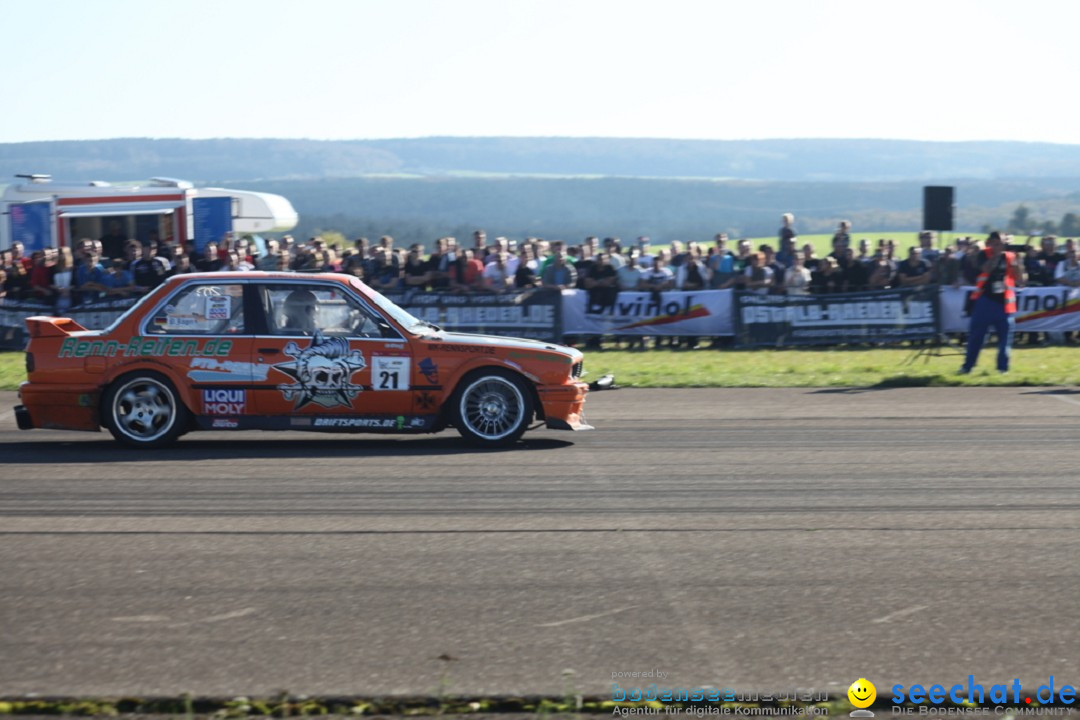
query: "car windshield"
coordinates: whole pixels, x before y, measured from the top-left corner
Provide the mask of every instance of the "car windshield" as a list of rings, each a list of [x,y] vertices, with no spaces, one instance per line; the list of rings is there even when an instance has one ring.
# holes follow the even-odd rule
[[[440,328],[428,322],[417,318],[388,299],[378,292],[363,284],[358,280],[354,278],[352,282],[354,286],[367,291],[369,299],[378,307],[408,331],[418,335],[427,330]]]

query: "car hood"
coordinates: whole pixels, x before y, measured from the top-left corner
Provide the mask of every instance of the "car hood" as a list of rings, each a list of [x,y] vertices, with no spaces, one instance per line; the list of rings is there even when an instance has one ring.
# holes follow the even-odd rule
[[[581,352],[573,348],[548,342],[523,338],[506,337],[454,332],[441,331],[433,335],[422,338],[427,342],[480,346],[488,346],[509,349],[536,351],[546,351],[560,354],[570,358],[573,364],[584,358]]]

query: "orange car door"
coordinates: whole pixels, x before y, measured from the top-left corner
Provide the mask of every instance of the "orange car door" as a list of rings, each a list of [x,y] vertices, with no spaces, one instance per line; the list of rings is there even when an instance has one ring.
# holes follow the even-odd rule
[[[355,420],[352,425],[330,422],[327,418],[366,416],[380,418],[380,429],[400,424],[412,410],[409,344],[383,320],[380,314],[339,282],[300,278],[263,284],[260,294],[265,315],[265,331],[254,339],[255,364],[264,378],[257,382],[256,405],[260,415],[289,417],[289,425],[301,428],[310,427],[313,422],[327,422],[327,427],[363,429],[363,423]]]

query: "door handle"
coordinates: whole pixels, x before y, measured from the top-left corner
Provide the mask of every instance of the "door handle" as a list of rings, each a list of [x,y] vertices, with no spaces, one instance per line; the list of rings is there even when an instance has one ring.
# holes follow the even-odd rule
[[[258,348],[258,353],[270,355],[279,354],[280,350],[278,348],[274,348],[270,347],[271,348]]]

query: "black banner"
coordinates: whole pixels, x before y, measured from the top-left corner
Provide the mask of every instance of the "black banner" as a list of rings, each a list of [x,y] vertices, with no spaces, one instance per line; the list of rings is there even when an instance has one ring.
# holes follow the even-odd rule
[[[559,343],[562,333],[562,297],[560,291],[539,289],[515,294],[492,294],[458,295],[427,292],[386,294],[388,298],[418,317],[450,330],[535,339]],[[29,301],[12,301],[0,299],[0,350],[22,350],[26,346],[25,318],[36,315],[57,315],[53,306]],[[137,301],[138,297],[84,303],[63,311],[62,315],[73,319],[87,329],[104,329]]]
[[[743,347],[766,346],[778,347],[802,345],[857,343],[884,343],[933,338],[940,333],[939,288],[936,284],[888,290],[840,294],[799,296],[767,295],[740,292],[736,293],[733,308],[736,344]]]
[[[559,343],[562,333],[562,295],[558,290],[538,289],[514,294],[479,294],[459,295],[429,292],[401,293],[387,293],[388,298],[415,316],[451,331],[519,337]]]
[[[58,313],[53,305],[27,301],[0,299],[0,350],[23,350],[28,342],[25,327],[25,318],[38,315],[69,317],[88,329],[104,329],[137,302],[139,298],[117,299],[85,302]]]

